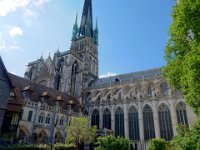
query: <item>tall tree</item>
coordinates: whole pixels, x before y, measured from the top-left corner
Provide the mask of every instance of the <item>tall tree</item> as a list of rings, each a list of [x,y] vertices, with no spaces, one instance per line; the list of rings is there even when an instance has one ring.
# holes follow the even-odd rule
[[[179,2],[174,6],[172,14],[172,22],[169,33],[170,38],[167,44],[165,52],[165,57],[167,64],[163,69],[163,75],[169,79],[169,83],[177,90],[182,90],[184,97],[189,105],[195,110],[195,112],[200,114],[200,0],[179,0]]]

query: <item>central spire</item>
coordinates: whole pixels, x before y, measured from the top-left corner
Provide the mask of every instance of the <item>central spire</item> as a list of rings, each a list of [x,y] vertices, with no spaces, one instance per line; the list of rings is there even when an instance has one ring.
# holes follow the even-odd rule
[[[79,35],[81,36],[82,35],[88,35],[89,33],[89,36],[93,37],[93,22],[92,7],[92,0],[85,0],[84,4],[84,8],[83,9],[81,23],[79,31]]]
[[[77,15],[76,18],[75,23],[73,27],[72,40],[73,41],[75,41],[79,39],[79,38],[86,37],[90,37],[97,46],[98,44],[98,28],[97,24],[94,30],[93,27],[93,22],[92,5],[92,0],[85,0],[83,9],[82,16],[81,20],[80,27],[78,27],[77,20]]]

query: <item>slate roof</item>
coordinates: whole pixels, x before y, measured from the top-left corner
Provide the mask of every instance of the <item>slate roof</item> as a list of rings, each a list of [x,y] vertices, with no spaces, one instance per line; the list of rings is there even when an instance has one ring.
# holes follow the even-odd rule
[[[95,81],[92,87],[107,86],[119,83],[128,82],[136,80],[148,79],[149,78],[160,76],[162,75],[162,68],[156,68],[154,69],[153,69],[137,72],[130,73],[118,75],[110,77],[102,78],[99,79]]]
[[[49,106],[54,106],[56,105],[55,100],[59,97],[61,97],[61,103],[60,103],[63,109],[67,109],[67,105],[69,105],[69,101],[73,101],[72,109],[77,112],[78,112],[80,105],[78,99],[66,93],[58,91],[54,89],[38,84],[26,79],[20,77],[10,73],[8,74],[11,80],[12,84],[15,88],[15,93],[17,98],[18,97],[19,99],[23,99],[23,96],[21,90],[22,92],[25,88],[30,87],[31,92],[32,91],[30,99],[32,100],[30,101],[36,102],[41,101],[41,97],[44,92],[47,92],[49,97],[47,101],[46,101]]]

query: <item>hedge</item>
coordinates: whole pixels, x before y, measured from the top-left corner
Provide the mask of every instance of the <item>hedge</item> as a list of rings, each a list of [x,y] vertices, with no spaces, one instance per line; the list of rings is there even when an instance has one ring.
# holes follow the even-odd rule
[[[55,150],[76,150],[76,146],[71,144],[70,145],[60,144],[55,144],[54,147]]]
[[[46,145],[40,145],[36,146],[32,145],[14,145],[16,146],[8,147],[1,147],[1,150],[48,150],[48,146]]]
[[[0,145],[0,150],[48,150],[49,146],[47,145],[14,145],[16,146],[8,147],[1,147]],[[74,145],[57,144],[56,144],[52,147],[54,147],[54,150],[76,150],[76,146]]]

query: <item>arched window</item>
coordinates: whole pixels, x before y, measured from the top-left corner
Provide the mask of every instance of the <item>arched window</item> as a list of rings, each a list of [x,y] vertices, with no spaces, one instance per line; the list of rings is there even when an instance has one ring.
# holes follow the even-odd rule
[[[48,117],[47,115],[45,123],[48,124],[50,123],[50,115],[48,113]]]
[[[55,124],[58,125],[59,121],[59,115],[58,117],[57,115]]]
[[[129,121],[128,119],[129,123],[129,138],[133,140],[139,140],[139,126],[138,113],[137,109],[133,106],[129,109],[128,117]]]
[[[124,115],[123,110],[119,107],[118,107],[115,112],[115,134],[116,138],[117,136],[124,137]]]
[[[154,125],[153,112],[150,106],[148,105],[146,105],[143,110],[143,116],[144,132],[144,139],[147,140],[153,138],[155,138],[155,130]]]
[[[161,138],[165,139],[166,141],[170,141],[172,139],[173,135],[173,131],[171,117],[170,111],[168,107],[164,104],[162,104],[159,108],[158,114],[159,118],[160,132]]]
[[[167,96],[169,94],[168,91],[168,87],[167,82],[166,84],[165,82],[161,84],[160,87],[161,93],[163,96]]]
[[[29,111],[28,116],[28,121],[32,121],[32,117],[33,111]]]
[[[188,120],[187,115],[186,108],[185,104],[181,102],[181,103],[178,104],[176,108],[177,118],[178,124],[184,125],[188,126]]]
[[[61,117],[60,120],[59,125],[62,126],[64,125],[64,117]]]
[[[109,109],[105,109],[104,111],[103,118],[103,128],[111,129],[111,113]]]
[[[43,113],[41,113],[38,120],[39,123],[43,123],[45,116],[45,114]]]
[[[95,109],[93,112],[92,117],[91,126],[92,126],[96,125],[98,130],[99,128],[99,114],[98,110]]]

